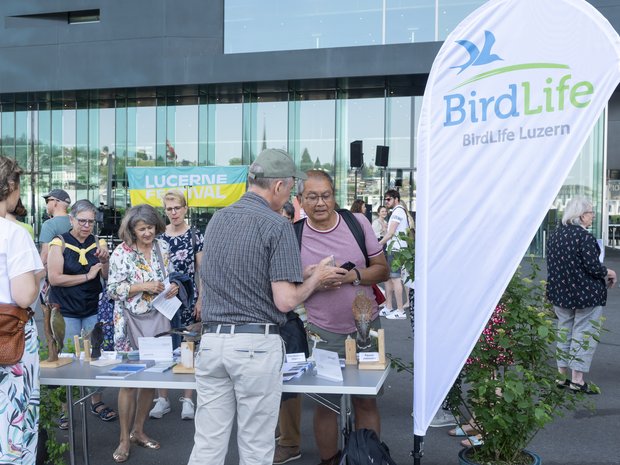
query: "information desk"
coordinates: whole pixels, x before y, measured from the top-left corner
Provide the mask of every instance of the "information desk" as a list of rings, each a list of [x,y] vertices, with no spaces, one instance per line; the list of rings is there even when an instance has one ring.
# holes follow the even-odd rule
[[[47,385],[68,386],[67,392],[69,428],[70,464],[76,465],[75,454],[74,405],[80,403],[81,411],[83,464],[89,465],[86,413],[84,387],[146,388],[189,389],[196,389],[194,374],[174,374],[171,370],[161,373],[140,372],[123,379],[100,379],[95,376],[106,372],[113,366],[95,367],[86,362],[74,360],[72,363],[59,368],[40,368],[40,384]],[[343,382],[334,382],[323,379],[307,372],[300,377],[283,384],[283,392],[304,394],[339,413],[344,437],[351,428],[351,395],[377,395],[386,379],[389,372],[389,366],[384,370],[359,370],[355,367],[348,366],[342,370]],[[339,409],[320,396],[327,394],[343,394]],[[71,387],[80,387],[80,399],[74,403]]]

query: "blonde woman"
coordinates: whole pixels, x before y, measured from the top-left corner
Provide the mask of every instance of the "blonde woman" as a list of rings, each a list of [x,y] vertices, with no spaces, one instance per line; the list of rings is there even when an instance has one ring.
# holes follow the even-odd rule
[[[188,210],[187,202],[182,192],[171,190],[166,193],[163,199],[164,210],[169,222],[160,238],[167,242],[169,246],[170,258],[176,272],[182,273],[188,276],[193,284],[194,290],[194,298],[188,307],[181,307],[172,322],[173,327],[187,326],[200,320],[200,302],[199,281],[196,276],[202,259],[204,238],[202,234],[194,228],[190,227],[185,220]],[[171,410],[168,394],[168,389],[159,389],[158,397],[154,399],[155,405],[148,414],[152,418],[161,418]],[[181,420],[194,420],[193,390],[185,390],[184,395],[178,400],[182,403]]]

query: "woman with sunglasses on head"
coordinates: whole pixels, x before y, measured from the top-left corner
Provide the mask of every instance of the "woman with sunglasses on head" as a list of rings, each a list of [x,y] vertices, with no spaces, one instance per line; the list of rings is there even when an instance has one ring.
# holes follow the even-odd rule
[[[101,277],[108,278],[109,254],[105,240],[99,244],[92,233],[95,221],[96,208],[89,200],[78,200],[71,208],[69,216],[71,229],[67,232],[55,237],[49,244],[48,259],[48,277],[51,287],[49,298],[49,304],[58,304],[65,323],[65,348],[68,342],[73,342],[75,335],[81,336],[83,331],[89,333],[97,322],[99,295],[102,291]],[[103,403],[101,393],[96,393],[91,398],[91,412],[105,422],[117,419],[117,413]],[[59,426],[64,430],[68,427],[67,419],[62,415]]]
[[[197,277],[197,272],[200,268],[204,238],[202,234],[194,228],[190,227],[185,220],[188,210],[186,199],[180,191],[170,190],[163,196],[163,202],[165,213],[169,221],[165,231],[160,237],[168,243],[169,247],[170,258],[176,272],[182,273],[188,276],[193,284],[194,292],[194,299],[188,307],[181,307],[171,322],[173,327],[182,327],[200,321],[200,302],[199,281]],[[149,413],[150,418],[161,418],[171,410],[168,394],[168,389],[159,389],[158,397],[154,399],[155,404]],[[182,403],[181,420],[194,420],[193,390],[189,389],[184,391],[184,396],[178,400]]]

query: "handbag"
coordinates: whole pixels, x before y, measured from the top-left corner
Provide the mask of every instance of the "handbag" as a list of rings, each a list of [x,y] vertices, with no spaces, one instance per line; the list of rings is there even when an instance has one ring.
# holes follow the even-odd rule
[[[160,312],[156,309],[152,309],[146,313],[138,314],[134,314],[125,308],[124,313],[127,329],[127,334],[132,348],[139,349],[139,337],[152,337],[158,334],[169,331],[171,327],[170,321]],[[155,242],[155,248],[156,256],[165,277],[167,277],[167,272],[158,242]]]
[[[379,305],[383,304],[386,300],[386,298],[382,291],[377,284],[373,284],[372,287],[373,293],[376,301],[378,305]]]
[[[124,313],[127,329],[127,333],[132,348],[139,349],[139,337],[152,337],[160,333],[170,331],[170,321],[160,312],[154,309],[148,312],[141,314],[134,314],[125,308]]]
[[[15,364],[20,361],[23,355],[25,347],[25,326],[34,313],[30,308],[24,309],[15,305],[7,304],[0,304],[0,365],[6,366]]]

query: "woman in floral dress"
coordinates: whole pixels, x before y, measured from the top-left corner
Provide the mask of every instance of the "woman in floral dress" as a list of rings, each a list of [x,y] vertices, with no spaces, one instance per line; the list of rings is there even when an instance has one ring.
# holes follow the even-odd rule
[[[12,365],[0,365],[0,463],[9,464],[31,465],[35,463],[38,436],[39,404],[40,400],[38,338],[36,325],[32,316],[25,327],[25,348],[21,360]],[[40,281],[44,275],[43,265],[32,239],[26,230],[5,218],[6,213],[14,210],[20,195],[19,181],[22,171],[14,160],[0,155],[0,303],[19,307],[25,309],[34,303],[38,295]]]
[[[171,190],[166,193],[163,200],[165,212],[170,222],[161,238],[167,242],[170,248],[170,257],[176,271],[185,274],[191,279],[194,289],[194,299],[190,306],[180,308],[179,313],[173,320],[173,326],[187,326],[200,320],[200,284],[195,272],[200,269],[204,237],[200,232],[188,225],[185,221],[188,209],[186,199],[180,191]],[[151,418],[160,418],[171,410],[168,395],[168,389],[159,389],[159,396],[154,400],[155,405],[149,414]],[[182,404],[181,419],[186,420],[194,420],[194,404],[192,398],[193,391],[189,389],[184,391],[184,396],[179,399]]]
[[[116,351],[127,351],[138,348],[137,344],[139,336],[153,336],[159,332],[169,330],[170,322],[151,304],[155,297],[165,290],[163,282],[173,268],[169,258],[167,242],[156,238],[165,228],[162,219],[154,208],[148,205],[138,205],[128,210],[119,229],[119,238],[124,241],[114,251],[110,259],[108,289],[109,296],[115,300],[114,321],[115,332],[114,339]],[[160,449],[160,444],[146,435],[143,428],[154,394],[154,389],[120,388],[118,399],[118,410],[120,421],[120,442],[112,457],[117,463],[124,462],[129,458],[130,442],[149,449]],[[178,294],[178,286],[173,282],[165,296],[170,298]]]

